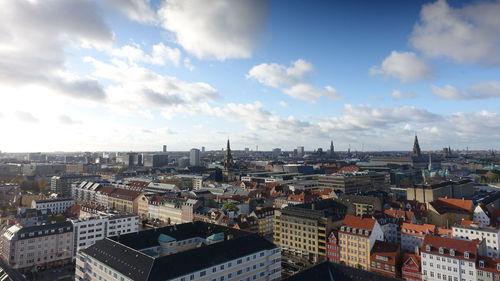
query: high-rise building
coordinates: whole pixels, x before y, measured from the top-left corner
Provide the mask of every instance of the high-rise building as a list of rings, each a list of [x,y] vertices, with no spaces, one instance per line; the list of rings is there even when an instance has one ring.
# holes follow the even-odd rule
[[[272,150],[273,159],[274,157],[275,159],[279,157],[281,153],[281,149],[280,148],[276,148]]]
[[[304,147],[302,146],[298,146],[297,149],[297,156],[299,157],[303,157],[304,155]]]
[[[198,222],[182,224],[106,238],[79,252],[76,261],[75,280],[179,280],[281,280],[281,261],[280,248],[258,235],[222,226],[196,221]]]
[[[190,166],[200,166],[200,150],[194,148],[190,150],[190,155],[189,162]]]
[[[166,153],[167,151],[167,145],[163,145],[163,153]]]
[[[203,145],[201,151],[203,154],[205,151],[205,147]]]

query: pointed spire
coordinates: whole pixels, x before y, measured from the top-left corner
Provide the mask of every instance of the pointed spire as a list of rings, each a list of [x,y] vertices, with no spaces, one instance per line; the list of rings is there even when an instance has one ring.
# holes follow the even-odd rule
[[[415,156],[420,157],[421,155],[421,151],[418,140],[416,133],[415,136],[413,150],[413,156]]]
[[[331,140],[330,149],[330,158],[333,158],[334,156],[334,149],[333,140]]]

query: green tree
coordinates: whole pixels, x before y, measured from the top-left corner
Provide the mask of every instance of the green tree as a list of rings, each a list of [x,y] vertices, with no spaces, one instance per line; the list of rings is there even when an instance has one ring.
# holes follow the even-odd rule
[[[233,202],[228,202],[224,204],[223,203],[222,209],[224,210],[238,212],[239,210],[238,206]]]
[[[40,192],[44,193],[46,188],[48,185],[47,181],[43,178],[39,178],[41,179],[37,180],[37,186],[40,191]]]

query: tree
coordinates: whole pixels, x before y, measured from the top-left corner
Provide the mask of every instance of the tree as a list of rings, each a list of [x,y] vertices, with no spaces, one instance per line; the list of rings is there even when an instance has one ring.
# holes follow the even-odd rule
[[[41,178],[37,180],[37,186],[41,193],[44,193],[46,188],[48,185],[47,181],[43,178]]]
[[[66,221],[66,217],[64,215],[60,214],[55,214],[57,215],[54,215],[50,217],[49,217],[48,221],[49,223],[53,221],[58,222],[62,222]]]
[[[238,212],[239,210],[238,206],[233,202],[228,202],[224,204],[223,203],[222,209],[224,210]]]

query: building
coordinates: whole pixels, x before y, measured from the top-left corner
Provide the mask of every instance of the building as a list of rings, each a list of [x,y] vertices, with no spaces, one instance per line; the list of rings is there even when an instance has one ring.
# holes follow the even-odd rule
[[[467,198],[471,198],[474,192],[474,186],[472,181],[468,180],[461,180],[459,181],[446,181],[438,183],[432,184],[427,184],[417,185],[411,186],[406,188],[407,200],[415,200],[424,203],[432,202],[433,201],[438,200],[438,198],[454,198],[458,199]]]
[[[436,236],[426,236],[424,240],[421,253],[422,271],[422,280],[435,281],[447,280],[460,281],[476,281],[476,263],[479,255],[484,254],[484,244],[476,241],[465,241],[451,238]]]
[[[66,263],[71,261],[73,254],[73,227],[70,221],[65,222],[25,227],[18,225],[12,226],[5,231],[2,236],[2,260],[10,266],[16,269],[24,270],[31,269],[35,266],[51,266]]]
[[[376,241],[371,251],[370,260],[370,271],[395,278],[399,278],[401,275],[400,267],[401,268],[401,256],[400,246],[396,244],[389,243],[381,241]]]
[[[51,179],[51,187],[50,185],[51,192],[59,194],[66,197],[70,197],[72,190],[72,183],[91,180],[96,180],[101,177],[97,175],[86,175],[72,174],[74,175],[69,175],[53,176]]]
[[[87,248],[96,243],[95,242],[111,236],[120,235],[131,233],[137,233],[139,228],[139,219],[137,215],[96,215],[98,216],[89,217],[84,219],[74,220],[71,221],[74,231],[74,251],[75,255],[79,251]]]
[[[162,167],[168,165],[168,155],[166,154],[147,154],[143,155],[143,166],[146,167],[153,167],[151,168]]]
[[[367,215],[371,216],[377,211],[382,211],[382,202],[380,198],[371,196],[346,195],[339,197],[341,201],[349,205],[351,205],[353,210],[354,210],[353,214],[357,216]]]
[[[200,166],[200,150],[194,148],[190,150],[190,155],[189,162],[190,166]]]
[[[302,146],[298,146],[296,150],[297,150],[297,157],[301,158],[302,157],[305,155],[304,147]]]
[[[485,208],[483,204],[478,204],[474,209],[473,216],[472,220],[474,221],[481,222],[483,226],[489,226],[491,221],[490,216],[491,218],[491,214],[487,208]]]
[[[369,218],[364,218],[348,215],[347,214],[339,231],[340,248],[341,252],[340,258],[341,262],[349,266],[363,269],[368,271],[370,267],[370,254],[376,240],[383,241],[384,237],[381,227],[375,219]]]
[[[367,172],[356,172],[352,173],[348,173],[346,174],[340,173],[325,175],[318,175],[318,184],[325,188],[331,188],[340,191],[345,194],[353,194],[362,192],[373,189],[372,186],[370,176]]]
[[[237,180],[234,169],[234,161],[231,152],[230,143],[228,138],[225,154],[224,161],[224,167],[222,173],[224,183],[225,182],[231,182]]]
[[[496,258],[482,257],[480,256],[478,260],[477,267],[477,281],[496,281],[500,280],[500,259]]]
[[[258,222],[258,234],[262,236],[266,236],[271,235],[273,234],[274,216],[274,208],[270,207],[266,207],[264,208],[259,208],[251,212],[249,216],[251,216],[257,218]]]
[[[438,198],[438,200],[430,202],[428,205],[428,214],[427,219],[428,223],[433,224],[437,226],[444,227],[450,227],[454,225],[458,224],[463,220],[469,220],[472,218],[473,208],[473,204],[472,200],[457,199],[445,198]]]
[[[500,229],[491,227],[481,227],[476,224],[472,224],[466,225],[458,225],[452,227],[452,232],[453,238],[458,239],[471,241],[476,240],[484,240],[486,247],[486,256],[493,258],[500,258],[500,252],[499,248],[500,242]]]
[[[340,263],[340,249],[338,237],[338,231],[333,230],[330,234],[328,238],[327,247],[327,260],[331,262],[338,263]]]
[[[413,253],[418,253],[422,246],[424,238],[428,235],[432,235],[436,233],[436,226],[434,225],[426,224],[422,225],[410,223],[403,223],[401,230],[401,248],[404,252]]]
[[[142,192],[131,190],[124,189],[120,188],[115,188],[108,196],[108,207],[121,212],[137,214],[142,217],[147,217],[148,211],[148,200]]]
[[[292,253],[300,258],[311,261],[326,260],[326,252],[327,236],[336,225],[340,224],[347,211],[346,206],[332,199],[328,199],[310,203],[300,204],[286,207],[280,210],[275,210],[274,233],[274,243],[282,248],[287,253]]]
[[[21,190],[18,184],[9,184],[11,183],[6,184],[0,183],[0,205],[1,207],[14,206],[18,206],[21,200]]]
[[[92,246],[79,252],[76,262],[75,280],[134,280],[139,281],[174,280],[178,281],[197,280],[281,280],[281,262],[280,249],[273,244],[258,235],[240,231],[222,226],[201,222],[195,222],[145,231],[108,238],[98,241]]]
[[[74,200],[69,198],[62,198],[60,199],[38,200],[33,200],[31,206],[33,208],[38,210],[49,209],[52,213],[53,214],[61,214],[66,212],[68,208],[74,204]]]
[[[401,278],[407,281],[420,281],[422,280],[421,269],[421,262],[420,255],[414,254],[410,254],[406,253],[403,255],[402,264],[402,269],[401,267],[402,274]]]
[[[162,152],[165,153],[167,152],[167,145],[163,145],[163,149]]]

